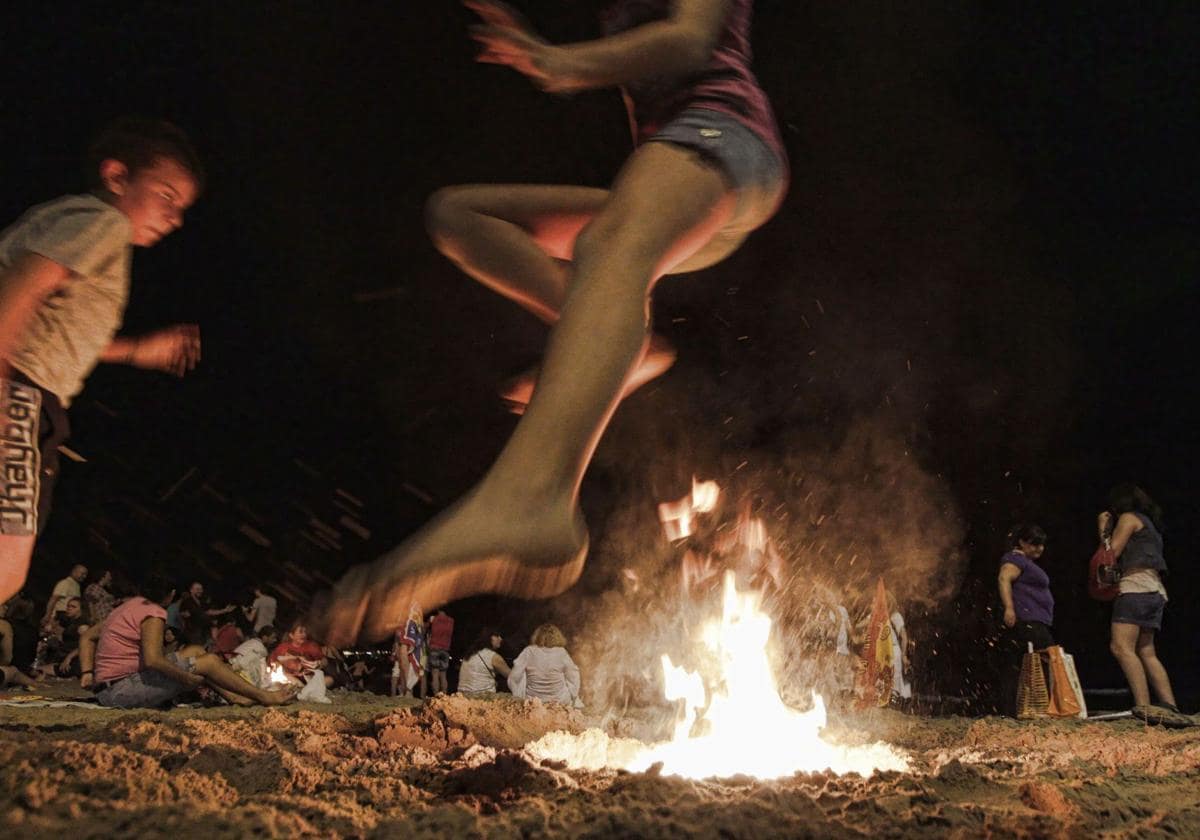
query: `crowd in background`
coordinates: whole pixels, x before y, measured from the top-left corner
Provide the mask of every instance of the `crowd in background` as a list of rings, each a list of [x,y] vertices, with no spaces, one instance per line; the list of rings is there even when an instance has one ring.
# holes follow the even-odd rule
[[[35,687],[53,680],[75,680],[94,692],[102,705],[138,707],[184,702],[214,703],[283,703],[299,692],[301,699],[329,700],[329,691],[361,691],[425,697],[450,692],[452,663],[460,663],[456,689],[464,693],[510,691],[516,696],[580,705],[580,671],[566,651],[566,638],[555,625],[540,626],[511,666],[500,651],[504,638],[497,630],[484,630],[458,661],[451,656],[455,621],[442,609],[426,619],[416,608],[406,625],[398,629],[391,649],[340,650],[310,637],[303,618],[281,623],[279,602],[266,587],[254,586],[239,603],[213,601],[200,580],[179,588],[155,578],[137,585],[106,570],[92,581],[88,567],[77,563],[52,589],[42,607],[22,591],[0,607],[0,687]]]

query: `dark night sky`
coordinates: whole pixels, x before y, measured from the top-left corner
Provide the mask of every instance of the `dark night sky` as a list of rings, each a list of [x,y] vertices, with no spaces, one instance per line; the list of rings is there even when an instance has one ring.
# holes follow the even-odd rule
[[[777,110],[793,165],[793,187],[781,214],[722,267],[661,285],[655,319],[682,352],[675,370],[621,411],[584,490],[595,533],[631,487],[651,501],[679,494],[690,469],[712,474],[737,451],[781,454],[799,441],[836,447],[857,418],[886,416],[927,471],[947,486],[962,524],[963,590],[925,615],[928,627],[959,625],[989,602],[1003,533],[1014,519],[1034,518],[1047,528],[1060,636],[1094,684],[1121,684],[1107,653],[1106,609],[1085,600],[1080,567],[1091,553],[1094,516],[1109,484],[1139,480],[1167,510],[1171,605],[1159,646],[1188,706],[1197,703],[1195,586],[1200,520],[1190,482],[1195,456],[1197,381],[1191,369],[1197,269],[1197,11],[1193,4],[1140,4],[1121,11],[1072,2],[990,4],[990,10],[949,9],[955,5],[760,0],[755,16],[756,69]],[[492,396],[495,383],[536,359],[545,333],[535,321],[461,277],[426,242],[421,221],[423,199],[440,185],[481,180],[606,184],[629,149],[623,113],[613,91],[562,99],[542,96],[514,74],[472,64],[466,13],[448,0],[415,3],[8,3],[4,15],[2,222],[32,204],[81,187],[78,160],[89,136],[111,116],[132,112],[165,115],[192,133],[210,166],[210,187],[178,234],[135,260],[131,331],[177,320],[198,320],[206,338],[204,365],[183,383],[121,370],[99,371],[75,410],[77,448],[110,454],[66,471],[63,496],[78,499],[112,483],[111,458],[155,486],[195,464],[254,497],[270,497],[298,456],[367,501],[375,550],[397,539],[472,483],[513,425]],[[536,0],[516,4],[553,40],[589,37],[595,3]],[[636,453],[680,425],[699,430],[654,465],[696,461],[646,477]],[[583,591],[604,589],[607,571],[589,569]],[[39,565],[33,583],[45,586],[62,572]],[[423,488],[435,503],[415,504],[404,483]]]

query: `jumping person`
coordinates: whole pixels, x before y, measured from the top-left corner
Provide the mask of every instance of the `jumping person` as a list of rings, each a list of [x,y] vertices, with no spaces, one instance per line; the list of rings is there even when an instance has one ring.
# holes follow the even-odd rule
[[[1130,483],[1114,488],[1109,495],[1109,509],[1098,515],[1099,541],[1108,543],[1116,557],[1120,574],[1119,593],[1112,606],[1110,649],[1128,680],[1134,703],[1133,714],[1140,719],[1184,727],[1194,722],[1180,714],[1166,669],[1157,656],[1154,641],[1155,633],[1161,628],[1167,593],[1161,577],[1167,570],[1163,549],[1161,509],[1143,489]],[[1158,701],[1151,707],[1151,689]]]
[[[36,536],[44,527],[61,446],[69,432],[66,408],[98,362],[110,362],[181,375],[196,365],[201,347],[196,325],[178,325],[137,337],[116,336],[129,295],[131,247],[150,247],[180,227],[204,180],[199,160],[184,132],[166,122],[127,118],[111,124],[94,142],[89,153],[90,194],[64,196],[33,208],[0,234],[0,462],[0,603],[21,589],[27,575]]]
[[[477,60],[511,67],[548,92],[563,93],[622,86],[636,132],[637,145],[610,189],[538,185],[473,185],[440,189],[427,204],[427,224],[437,248],[468,274],[552,325],[546,353],[522,419],[493,466],[472,490],[402,545],[370,564],[351,569],[315,611],[334,639],[383,639],[400,623],[414,600],[430,607],[485,592],[521,597],[550,597],[579,579],[589,537],[579,506],[579,487],[595,448],[622,396],[666,370],[675,356],[666,341],[649,330],[649,295],[662,275],[698,270],[724,259],[776,212],[787,187],[787,160],[768,100],[751,73],[749,35],[752,0],[616,0],[605,17],[605,37],[586,42],[553,46],[535,33],[517,14],[493,0],[465,0],[482,21],[471,34],[483,46]]]

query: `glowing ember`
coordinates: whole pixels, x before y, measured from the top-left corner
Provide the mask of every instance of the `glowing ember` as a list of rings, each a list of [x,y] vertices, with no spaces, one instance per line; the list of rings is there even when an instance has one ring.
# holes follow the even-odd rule
[[[553,759],[581,768],[617,767],[639,772],[661,762],[663,773],[695,778],[743,774],[761,778],[777,778],[798,772],[827,770],[868,775],[875,770],[906,770],[907,758],[884,743],[852,748],[827,742],[819,732],[826,724],[825,705],[815,693],[811,710],[799,713],[781,702],[765,650],[772,622],[759,608],[758,595],[737,593],[733,573],[725,573],[722,620],[710,622],[703,630],[703,643],[720,667],[721,685],[707,690],[700,676],[673,665],[667,656],[663,657],[666,698],[685,702],[671,741],[649,746],[630,739],[611,738],[595,729],[576,736],[561,732],[552,733],[525,748],[539,759]]]
[[[280,685],[289,683],[290,679],[286,672],[279,663],[275,663],[267,669],[268,680],[271,685]]]
[[[673,541],[689,536],[693,533],[695,513],[709,513],[714,510],[719,499],[720,490],[715,481],[697,481],[694,477],[692,492],[677,501],[661,503],[658,507],[658,513],[668,540]]]

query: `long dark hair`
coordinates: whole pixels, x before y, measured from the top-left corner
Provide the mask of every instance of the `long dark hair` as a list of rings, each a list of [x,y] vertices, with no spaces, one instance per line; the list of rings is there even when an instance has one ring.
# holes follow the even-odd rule
[[[1160,533],[1164,530],[1162,508],[1140,487],[1131,483],[1123,483],[1112,488],[1108,495],[1109,511],[1118,519],[1122,513],[1140,513],[1148,517]]]
[[[1032,545],[1044,545],[1047,540],[1047,533],[1039,526],[1032,523],[1022,523],[1013,526],[1006,535],[1006,542],[1008,550],[1013,550],[1019,547],[1019,543],[1023,541]]]
[[[492,636],[499,636],[503,639],[503,634],[495,628],[491,627],[485,627],[479,631],[474,640],[466,652],[466,656],[471,656],[482,650],[490,650],[492,649],[490,640]]]

